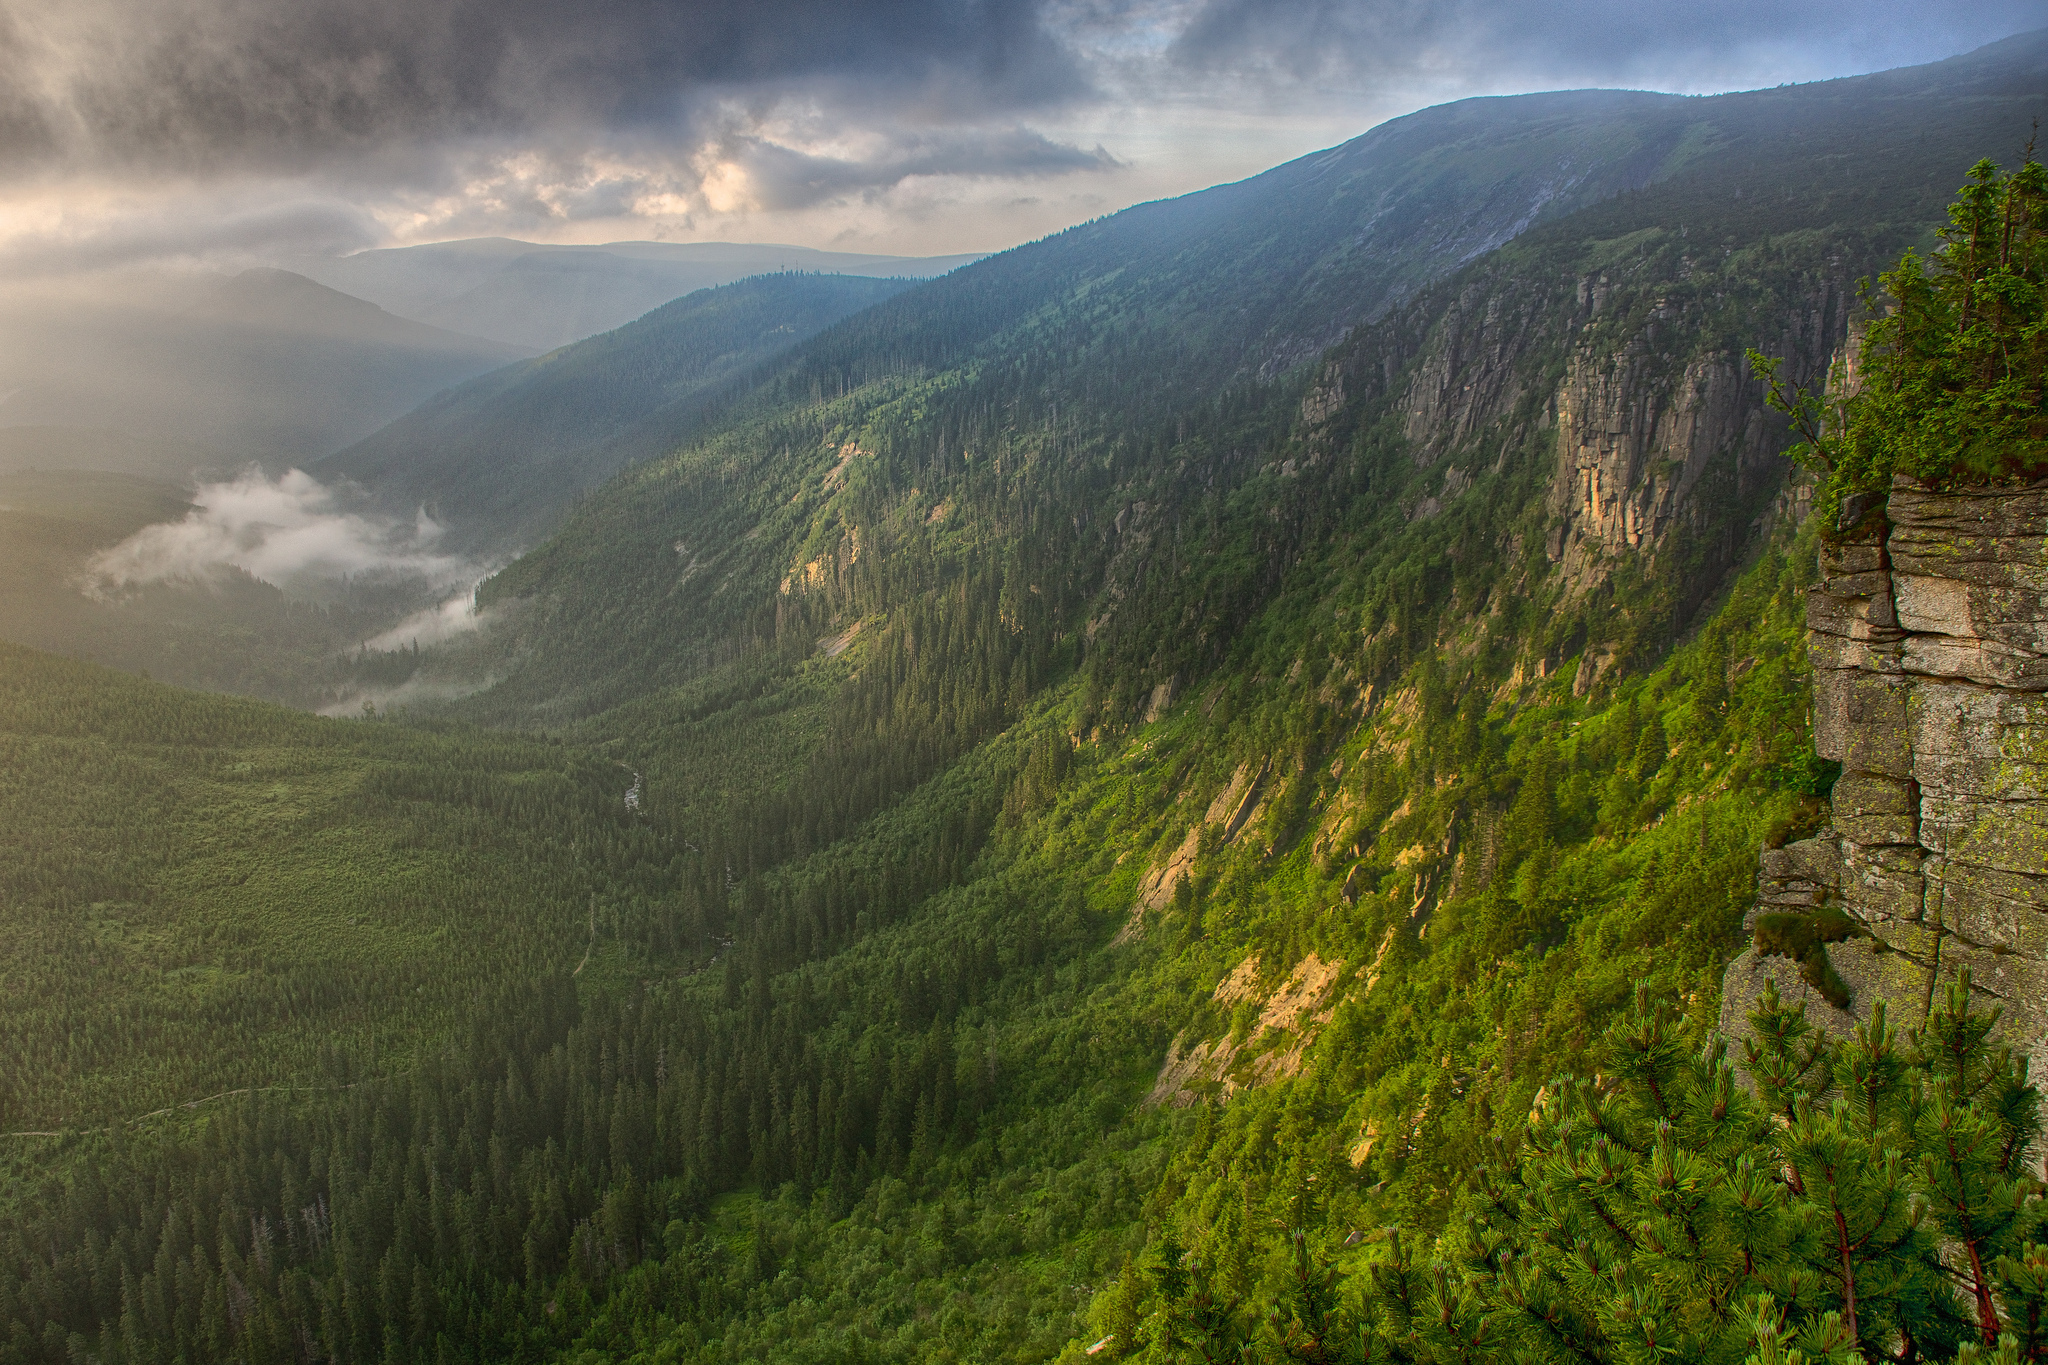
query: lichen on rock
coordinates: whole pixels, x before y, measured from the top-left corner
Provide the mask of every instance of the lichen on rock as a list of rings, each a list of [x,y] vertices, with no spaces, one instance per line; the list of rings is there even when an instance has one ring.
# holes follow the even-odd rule
[[[1816,752],[1841,764],[1828,829],[1762,856],[1758,899],[1746,926],[1753,942],[1723,977],[1722,1029],[1738,1035],[1766,980],[1832,1032],[1847,1033],[1882,997],[1896,1020],[1910,1024],[1924,1016],[1935,985],[1969,970],[1974,990],[2002,1010],[2001,1033],[2041,1071],[2048,1062],[2048,482],[1937,489],[1900,476],[1884,507],[1858,519],[1857,530],[1822,546],[1820,580],[1808,597],[1808,645],[1814,672]],[[1827,943],[1789,931],[1788,916],[1846,916],[1860,931]],[[1817,975],[1832,978],[1847,994],[1846,1009],[1828,1000]],[[1803,957],[1824,954],[1827,973]]]

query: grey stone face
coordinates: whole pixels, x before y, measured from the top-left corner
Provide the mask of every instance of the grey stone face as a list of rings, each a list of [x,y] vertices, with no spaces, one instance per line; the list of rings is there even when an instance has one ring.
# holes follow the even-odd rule
[[[1967,968],[1984,1003],[2002,1009],[2002,1036],[2033,1058],[2036,1075],[2048,1068],[2048,482],[1943,492],[1900,479],[1890,493],[1886,527],[1822,550],[1821,580],[1808,596],[1808,643],[1814,671],[1816,751],[1844,766],[1833,793],[1831,827],[1818,836],[1763,854],[1755,915],[1834,907],[1871,933],[1825,948],[1852,997],[1848,1010],[1836,1009],[1806,985],[1795,963],[1747,951],[1732,964],[1723,983],[1723,1030],[1739,1035],[1766,979],[1831,1031],[1846,1032],[1882,997],[1897,1022],[1911,1026],[1923,1018],[1935,984]]]

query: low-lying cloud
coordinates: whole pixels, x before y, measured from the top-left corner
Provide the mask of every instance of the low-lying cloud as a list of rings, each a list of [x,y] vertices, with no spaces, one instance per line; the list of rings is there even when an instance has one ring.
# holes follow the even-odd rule
[[[480,568],[468,558],[438,549],[443,529],[423,511],[407,522],[351,506],[345,494],[296,469],[274,479],[253,468],[234,480],[201,485],[192,497],[193,507],[183,520],[152,525],[94,556],[87,567],[87,591],[99,595],[160,582],[211,583],[233,569],[286,589],[362,576],[421,580],[438,590],[476,582]]]
[[[397,650],[417,645],[423,647],[439,644],[479,629],[484,623],[484,615],[475,601],[476,583],[471,583],[467,588],[407,617],[396,625],[366,641],[363,648],[372,652]]]

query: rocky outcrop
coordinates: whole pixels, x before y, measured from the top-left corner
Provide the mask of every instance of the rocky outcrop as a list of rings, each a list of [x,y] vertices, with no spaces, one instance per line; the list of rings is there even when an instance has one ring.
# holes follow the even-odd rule
[[[1337,460],[1398,430],[1414,468],[1386,480],[1411,523],[1446,516],[1467,499],[1500,495],[1502,477],[1547,465],[1539,559],[1509,592],[1553,596],[1557,629],[1522,666],[1537,678],[1576,656],[1575,692],[1590,694],[1623,668],[1645,666],[1682,633],[1759,538],[1789,467],[1781,452],[1795,438],[1744,359],[1744,342],[1786,359],[1782,377],[1796,387],[1824,380],[1849,328],[1859,260],[1830,248],[1769,264],[1699,252],[1674,236],[1637,254],[1585,256],[1557,272],[1482,269],[1427,294],[1333,352],[1303,399],[1297,436],[1306,469]],[[1517,540],[1508,557],[1519,565],[1528,549]]]
[[[1552,517],[1548,553],[1563,572],[1568,597],[1583,594],[1600,579],[1606,558],[1626,556],[1660,543],[1683,515],[1698,515],[1693,495],[1702,478],[1718,463],[1734,481],[1736,498],[1747,500],[1765,480],[1781,477],[1782,426],[1764,408],[1761,389],[1735,354],[1698,355],[1673,376],[1655,364],[1646,335],[1616,357],[1580,353],[1557,397],[1558,465],[1547,508]]]
[[[1748,921],[1754,945],[1732,964],[1724,980],[1722,1028],[1737,1033],[1767,979],[1834,1031],[1846,1031],[1880,997],[1902,1024],[1923,1018],[1934,985],[1968,968],[1976,991],[2003,1010],[2003,1034],[2048,1075],[2048,483],[1940,492],[1900,479],[1883,509],[1871,508],[1862,530],[1822,550],[1822,579],[1808,596],[1808,644],[1814,670],[1815,750],[1843,766],[1832,796],[1832,825],[1819,835],[1763,854],[1759,900]],[[1817,981],[1819,958],[1800,964],[1777,951],[1786,927],[1817,926],[1825,917],[1838,941],[1818,945],[1836,979]]]
[[[1308,1049],[1333,1016],[1344,964],[1341,960],[1326,962],[1310,952],[1263,1002],[1259,1014],[1246,1031],[1200,1043],[1183,1052],[1184,1035],[1174,1039],[1146,1103],[1181,1108],[1194,1104],[1204,1093],[1213,1093],[1226,1102],[1236,1091],[1298,1074]],[[1226,1008],[1258,1000],[1260,957],[1253,953],[1217,984],[1212,999]]]
[[[1697,306],[1657,297],[1621,340],[1576,347],[1555,398],[1557,461],[1546,501],[1549,524],[1545,548],[1567,604],[1591,600],[1605,592],[1622,566],[1636,564],[1648,577],[1652,561],[1663,561],[1672,622],[1690,619],[1736,562],[1764,496],[1783,482],[1788,428],[1766,405],[1764,388],[1735,351],[1698,347],[1695,337],[1707,328]],[[1799,374],[1825,375],[1847,324],[1847,293],[1834,280],[1811,285],[1799,306],[1777,314],[1778,350]],[[1624,660],[1625,640],[1595,638],[1587,639],[1573,691],[1584,696]],[[1604,281],[1581,281],[1580,298],[1599,299]]]
[[[1219,846],[1232,842],[1255,812],[1271,766],[1268,762],[1240,764],[1228,786],[1211,801],[1202,822],[1189,828],[1182,843],[1143,877],[1130,919],[1118,937],[1121,942],[1137,937],[1141,932],[1144,912],[1159,910],[1171,903],[1179,883],[1190,873],[1200,850],[1202,832],[1206,826],[1220,826],[1216,841]]]

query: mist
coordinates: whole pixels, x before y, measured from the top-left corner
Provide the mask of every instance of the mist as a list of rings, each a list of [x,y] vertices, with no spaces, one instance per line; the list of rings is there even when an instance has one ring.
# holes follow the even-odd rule
[[[527,350],[420,324],[286,271],[265,269],[233,275],[193,269],[139,269],[0,282],[0,420],[0,469],[114,469],[182,484],[195,476],[222,477],[254,461],[274,473],[308,463],[367,435],[444,388],[523,357]]]
[[[201,484],[192,495],[192,508],[182,520],[150,525],[90,558],[84,584],[88,594],[102,599],[126,589],[164,582],[210,583],[235,569],[290,592],[318,594],[322,587],[348,579],[415,580],[438,594],[462,585],[464,591],[421,614],[432,619],[408,639],[443,638],[475,614],[450,607],[464,602],[484,569],[474,560],[439,548],[444,529],[422,510],[408,522],[353,505],[353,498],[296,468],[274,477],[253,466],[234,479]]]
[[[486,623],[488,614],[478,608],[475,598],[480,575],[470,581],[467,587],[438,603],[410,615],[396,625],[365,642],[365,648],[372,651],[388,651],[417,645],[423,647],[443,643],[458,636],[476,632]]]

